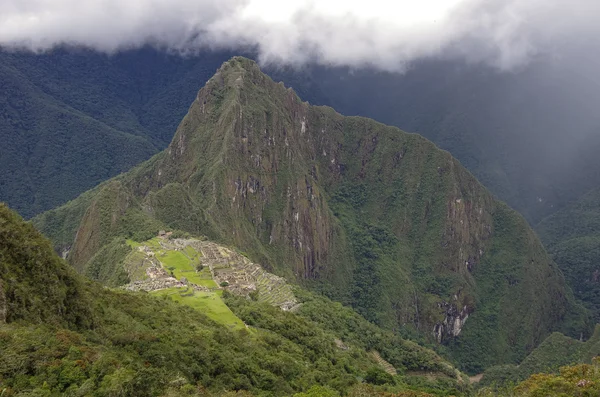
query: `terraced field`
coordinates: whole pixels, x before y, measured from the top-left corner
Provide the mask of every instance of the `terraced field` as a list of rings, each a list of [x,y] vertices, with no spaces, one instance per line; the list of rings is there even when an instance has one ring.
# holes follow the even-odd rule
[[[258,265],[252,262],[242,254],[211,242],[198,240],[193,243],[194,247],[202,253],[201,264],[210,268],[213,278],[217,284],[227,283],[230,292],[246,295],[254,291],[258,292],[258,300],[288,310],[294,307],[297,303],[291,288],[283,278],[274,275],[265,271]]]

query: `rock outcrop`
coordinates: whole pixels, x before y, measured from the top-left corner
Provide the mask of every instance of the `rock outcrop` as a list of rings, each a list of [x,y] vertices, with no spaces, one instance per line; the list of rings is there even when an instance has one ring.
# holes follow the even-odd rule
[[[444,311],[445,315],[443,322],[435,324],[433,331],[433,335],[438,343],[442,343],[443,341],[457,337],[461,332],[469,316],[470,308],[465,305],[459,310],[455,304],[444,302],[442,302],[437,305]]]

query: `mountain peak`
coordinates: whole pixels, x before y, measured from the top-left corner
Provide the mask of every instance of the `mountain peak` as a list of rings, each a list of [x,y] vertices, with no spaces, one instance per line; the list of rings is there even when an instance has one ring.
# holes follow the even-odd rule
[[[265,78],[268,78],[260,69],[256,62],[247,58],[239,56],[235,56],[222,64],[215,74],[207,83],[206,87],[212,88],[219,87],[240,88],[243,86],[244,80],[249,78],[257,82],[264,81]]]
[[[290,95],[299,102],[300,100],[291,88],[286,88],[284,84],[275,82],[261,70],[258,64],[253,60],[240,56],[236,56],[222,64],[213,77],[211,77],[203,88],[199,91],[198,98],[203,98],[203,105],[208,96],[216,95],[219,100],[229,91],[248,91],[257,90],[262,92],[262,94],[269,93],[269,95]]]
[[[262,73],[259,66],[255,61],[245,57],[241,56],[235,56],[230,59],[222,64],[222,65],[218,70],[218,72],[227,73],[234,70],[257,71]]]

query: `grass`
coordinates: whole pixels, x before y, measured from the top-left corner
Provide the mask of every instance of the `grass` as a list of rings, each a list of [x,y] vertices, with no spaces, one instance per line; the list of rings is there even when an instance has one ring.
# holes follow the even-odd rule
[[[159,239],[156,237],[145,242],[144,244],[151,248],[154,251],[158,253],[157,251],[160,251],[162,248],[160,244]]]
[[[217,288],[217,286],[216,282],[212,279],[212,275],[209,268],[205,267],[199,272],[197,272],[193,282],[199,285],[209,288]]]
[[[184,277],[191,283],[213,289],[218,287],[213,278],[209,268],[204,268],[199,273],[196,269],[201,253],[190,246],[186,246],[183,250],[167,250],[163,249],[158,238],[154,238],[144,243],[155,252],[156,257],[161,263],[164,268],[172,272],[179,281]],[[160,296],[168,296],[172,299],[202,312],[215,321],[232,328],[239,329],[245,328],[244,323],[229,309],[221,298],[222,290],[202,292],[196,291],[189,287],[184,288],[173,288],[152,292],[152,294]],[[133,248],[142,245],[128,240],[129,245]]]
[[[192,262],[197,261],[198,261],[201,254],[192,247],[190,246],[186,246],[183,251],[184,253]]]
[[[198,260],[199,254],[194,248],[187,246],[184,251],[157,251],[157,257],[163,265],[163,267],[173,272],[175,278],[180,279],[184,277],[191,283],[209,288],[217,288],[217,286],[213,279],[209,269],[204,269],[200,272],[197,272],[195,267]]]
[[[222,291],[212,292],[199,292],[189,288],[173,288],[152,292],[153,295],[160,296],[167,296],[175,301],[191,307],[203,313],[216,322],[234,329],[244,329],[245,325],[229,308],[224,302],[221,297]]]
[[[127,245],[129,245],[132,249],[136,249],[141,246],[142,246],[142,244],[130,239],[127,239],[126,241]]]
[[[175,273],[183,273],[191,271],[195,271],[191,266],[189,259],[182,253],[178,251],[168,250],[168,251],[157,254],[157,258],[162,262],[164,266]],[[176,275],[176,277],[180,277]]]

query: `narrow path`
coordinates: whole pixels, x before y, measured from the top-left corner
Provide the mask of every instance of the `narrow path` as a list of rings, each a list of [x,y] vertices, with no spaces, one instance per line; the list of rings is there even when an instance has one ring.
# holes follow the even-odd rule
[[[470,376],[469,378],[470,384],[477,383],[482,380],[483,374],[484,373],[481,373],[474,376]]]

